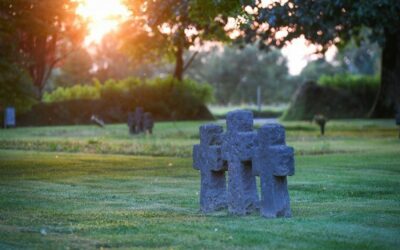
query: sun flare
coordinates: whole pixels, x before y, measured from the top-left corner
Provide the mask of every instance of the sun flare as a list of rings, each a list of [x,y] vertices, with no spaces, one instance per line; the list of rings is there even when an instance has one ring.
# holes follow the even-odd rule
[[[129,17],[130,13],[126,6],[122,2],[122,0],[77,0],[79,3],[76,12],[88,21],[88,34],[85,39],[84,44],[88,45],[91,43],[99,43],[105,34],[113,30],[117,29],[118,25]]]

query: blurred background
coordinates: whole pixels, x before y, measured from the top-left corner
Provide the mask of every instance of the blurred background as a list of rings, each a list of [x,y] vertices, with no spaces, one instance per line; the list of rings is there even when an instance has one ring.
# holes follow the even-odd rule
[[[386,13],[396,13],[399,4],[386,4],[379,1],[363,5],[363,12],[358,12],[358,19],[352,19],[353,3],[338,1],[337,6],[307,3],[302,5],[292,1],[199,1],[171,0],[165,1],[77,0],[1,1],[0,23],[0,110],[10,106],[16,109],[18,125],[89,124],[91,115],[97,115],[108,123],[125,122],[129,112],[140,106],[153,114],[157,120],[205,120],[223,116],[227,111],[237,108],[247,108],[255,111],[257,117],[278,117],[288,120],[309,120],[319,113],[329,118],[394,118],[399,97],[398,68],[389,69],[393,62],[387,55],[399,55],[399,41],[395,26],[398,16],[376,11],[375,3],[385,9]],[[383,21],[379,24],[372,21],[379,17]],[[310,8],[310,12],[300,12],[305,8]],[[334,15],[338,10],[343,16]],[[369,17],[372,10],[376,15]],[[388,77],[381,78],[382,72]]]

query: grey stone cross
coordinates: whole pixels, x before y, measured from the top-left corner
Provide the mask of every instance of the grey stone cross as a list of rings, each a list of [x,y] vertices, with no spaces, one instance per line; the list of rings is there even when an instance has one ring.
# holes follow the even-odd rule
[[[259,129],[257,135],[258,146],[255,151],[253,162],[254,168],[253,167],[254,175],[260,176],[261,188],[261,215],[268,218],[283,217],[291,217],[290,201],[287,184],[287,176],[294,175],[294,149],[285,145],[285,130],[283,126],[278,124],[266,124]]]
[[[227,132],[223,135],[222,150],[222,159],[227,162],[228,168],[228,191],[227,195],[228,209],[231,214],[242,215],[247,214],[257,209],[259,204],[257,191],[256,180],[252,173],[252,165],[253,151],[255,146],[256,132],[253,131],[253,113],[249,111],[241,110],[229,112],[227,115]]]
[[[200,144],[193,146],[193,168],[200,170],[201,174],[200,206],[202,212],[210,212],[225,208],[226,208],[226,181],[225,176],[226,166],[224,166],[221,157],[221,136],[223,132],[222,126],[211,124],[207,124],[200,127]]]
[[[134,115],[135,127],[134,129],[136,134],[139,133],[141,133],[143,130],[143,117],[144,111],[142,107],[137,107],[135,110]]]

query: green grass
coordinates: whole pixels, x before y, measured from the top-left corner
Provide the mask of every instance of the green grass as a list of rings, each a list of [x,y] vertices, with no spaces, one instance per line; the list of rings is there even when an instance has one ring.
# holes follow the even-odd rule
[[[192,146],[199,141],[198,127],[205,122],[161,122],[156,124],[153,135],[139,135],[133,136],[129,135],[127,126],[123,124],[113,125],[108,125],[103,129],[93,125],[79,126],[70,126],[23,128],[4,130],[0,130],[0,149],[11,149],[56,152],[74,152],[87,153],[112,154],[187,157],[191,156]],[[308,122],[284,122],[287,131],[288,143],[294,146],[297,154],[322,154],[342,152],[349,152],[367,150],[382,144],[396,137],[398,132],[392,120],[338,120],[328,122],[325,137],[318,137],[319,131],[317,126]],[[391,150],[389,147],[384,150]]]
[[[294,146],[296,151],[296,175],[289,178],[289,188],[291,199],[293,219],[263,219],[257,213],[244,217],[229,216],[224,210],[210,215],[200,214],[198,205],[199,173],[191,168],[190,147],[198,141],[198,122],[170,123],[158,123],[153,136],[129,137],[126,125],[113,125],[103,129],[87,126],[23,128],[0,131],[0,249],[39,248],[59,249],[70,248],[116,248],[231,249],[249,248],[256,249],[296,248],[311,249],[398,249],[400,245],[400,142],[397,138],[397,130],[391,121],[329,121],[326,137],[319,137],[315,125],[302,122],[284,123],[287,129],[288,144]],[[64,145],[69,142],[71,149]]]
[[[253,104],[244,104],[242,105],[225,106],[213,105],[209,105],[208,107],[212,114],[215,116],[219,117],[224,116],[229,112],[233,110],[240,109],[247,109],[255,111],[258,111],[258,106]],[[261,113],[282,113],[287,109],[289,105],[287,104],[277,104],[273,105],[262,105],[261,108]]]

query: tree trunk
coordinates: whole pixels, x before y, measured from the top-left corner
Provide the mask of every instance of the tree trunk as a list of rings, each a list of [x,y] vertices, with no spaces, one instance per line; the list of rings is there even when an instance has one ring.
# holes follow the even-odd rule
[[[385,37],[386,41],[382,51],[381,74],[381,81],[379,89],[373,105],[368,115],[371,119],[372,118],[395,117],[395,111],[400,112],[400,34],[392,34],[385,30]]]
[[[180,81],[182,81],[183,77],[184,66],[183,53],[183,47],[180,41],[177,46],[177,49],[175,53],[176,61],[175,65],[174,78]]]

